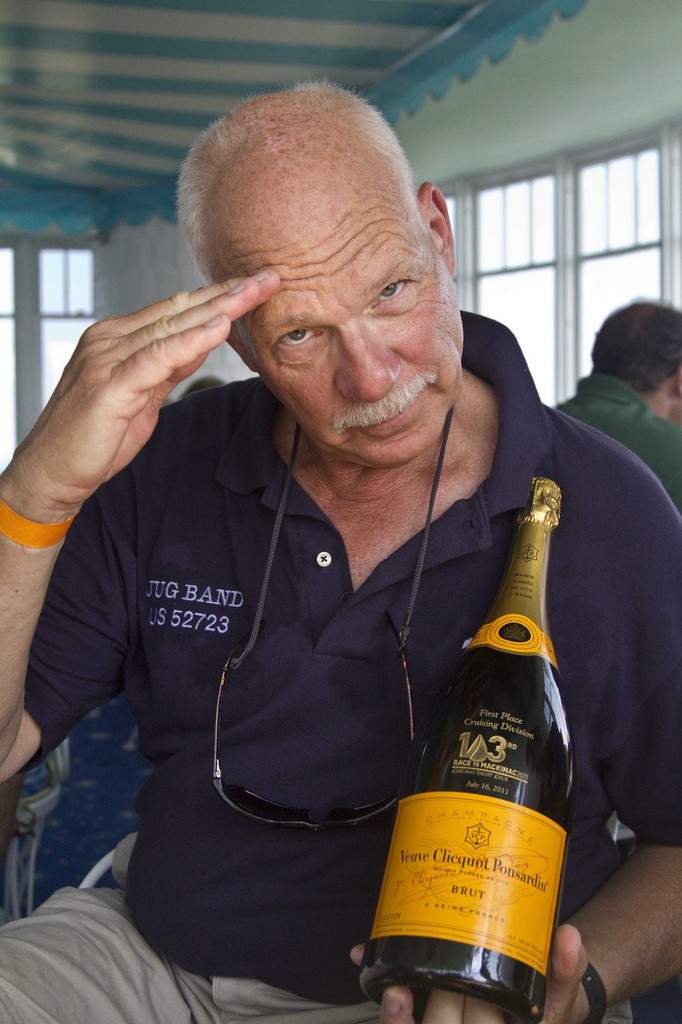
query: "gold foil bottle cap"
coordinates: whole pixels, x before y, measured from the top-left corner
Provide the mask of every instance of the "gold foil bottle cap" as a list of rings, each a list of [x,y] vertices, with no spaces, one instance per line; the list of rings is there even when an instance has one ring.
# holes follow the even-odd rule
[[[561,491],[558,485],[552,479],[541,477],[534,477],[532,483],[531,491],[528,508],[520,511],[517,518],[519,523],[530,522],[540,523],[552,529],[558,525],[561,511]]]

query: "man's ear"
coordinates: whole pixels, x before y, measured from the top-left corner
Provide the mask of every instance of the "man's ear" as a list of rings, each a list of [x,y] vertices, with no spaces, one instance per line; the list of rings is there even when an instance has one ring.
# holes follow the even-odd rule
[[[682,399],[682,363],[681,361],[677,368],[674,372],[672,376],[673,383],[677,397]]]
[[[230,332],[227,338],[227,342],[239,356],[246,365],[248,369],[255,373],[259,372],[257,362],[250,342],[244,340],[244,334],[245,328],[242,327],[238,319],[232,323]]]
[[[653,410],[662,416],[682,428],[682,363],[680,363],[675,371],[664,381],[659,390],[663,393],[665,401],[664,411]]]
[[[451,276],[454,278],[456,266],[454,239],[446,200],[438,188],[430,182],[424,182],[418,192],[417,201],[424,223],[428,226],[432,240],[437,250],[446,263]]]

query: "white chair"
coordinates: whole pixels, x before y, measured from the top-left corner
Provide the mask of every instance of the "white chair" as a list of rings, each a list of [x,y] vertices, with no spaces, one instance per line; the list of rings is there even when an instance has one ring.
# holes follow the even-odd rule
[[[83,889],[93,888],[112,866],[115,848],[113,848],[100,858],[87,873],[80,883],[78,888]]]
[[[135,844],[137,836],[136,832],[123,836],[116,846],[102,856],[85,875],[78,887],[84,889],[95,887],[105,874],[111,869],[114,883],[121,888],[126,888],[127,866]]]
[[[19,800],[16,817],[16,833],[9,842],[4,869],[4,896],[3,919],[11,920],[30,915],[34,908],[35,864],[38,851],[48,816],[54,811],[62,796],[63,785],[68,777],[70,768],[69,742],[67,738],[58,748],[47,756],[43,765],[29,772],[24,784],[24,793]],[[34,792],[30,792],[30,782],[41,779],[40,787]],[[42,785],[42,775],[47,777]]]

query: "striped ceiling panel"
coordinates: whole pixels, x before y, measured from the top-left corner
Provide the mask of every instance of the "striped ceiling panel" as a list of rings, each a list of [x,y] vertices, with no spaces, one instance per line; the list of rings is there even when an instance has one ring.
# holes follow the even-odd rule
[[[77,195],[85,218],[104,228],[106,219],[140,220],[149,215],[152,195],[162,216],[168,208],[179,163],[200,130],[243,97],[305,79],[326,77],[364,93],[395,122],[403,111],[416,113],[426,96],[440,97],[455,80],[472,77],[485,59],[503,60],[519,36],[538,38],[556,15],[572,17],[587,0],[133,0],[1,0],[0,5],[0,228],[20,219],[30,204],[36,228],[42,212],[60,222],[59,204],[71,208]]]

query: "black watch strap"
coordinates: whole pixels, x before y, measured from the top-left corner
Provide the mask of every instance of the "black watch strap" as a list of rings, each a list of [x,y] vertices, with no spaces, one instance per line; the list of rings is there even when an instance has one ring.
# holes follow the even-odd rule
[[[583,1024],[601,1024],[607,1008],[607,1001],[606,992],[601,977],[591,963],[589,963],[582,977],[581,981],[590,1007],[588,1015],[584,1020]]]

